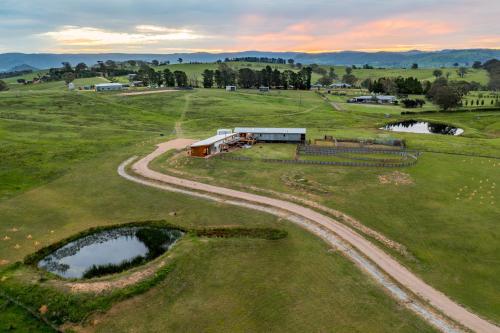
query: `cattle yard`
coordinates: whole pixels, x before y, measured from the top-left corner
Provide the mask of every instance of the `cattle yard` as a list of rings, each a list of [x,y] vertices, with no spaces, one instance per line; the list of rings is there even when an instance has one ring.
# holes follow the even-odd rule
[[[230,160],[249,161],[253,159],[243,152],[239,154],[230,154],[240,150],[252,149],[257,143],[260,150],[265,145],[287,144],[295,149],[287,149],[288,154],[276,156],[274,149],[266,149],[267,154],[259,157],[264,162],[346,166],[375,167],[408,167],[417,163],[420,152],[415,150],[406,150],[403,140],[373,140],[339,139],[327,135],[322,139],[315,139],[313,144],[305,138],[307,130],[303,128],[255,128],[237,127],[234,131],[227,129],[217,129],[217,135],[191,144],[188,154],[192,157],[211,158],[213,157]]]

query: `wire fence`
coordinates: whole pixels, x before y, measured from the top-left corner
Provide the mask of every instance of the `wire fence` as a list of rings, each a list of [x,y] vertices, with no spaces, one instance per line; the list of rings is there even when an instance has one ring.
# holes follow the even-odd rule
[[[217,156],[218,159],[226,160],[245,161],[259,161],[269,163],[312,165],[349,166],[350,167],[385,167],[389,168],[408,167],[415,165],[421,152],[410,150],[387,150],[364,148],[337,148],[308,145],[298,145],[296,152],[296,159],[253,158],[241,156],[232,156],[228,154],[222,154]],[[333,156],[353,160],[351,161],[332,161],[310,160],[302,160],[299,158],[301,154],[311,156]],[[357,156],[349,156],[353,153],[362,154],[388,154],[400,156],[402,160],[396,161],[392,159],[376,158]]]

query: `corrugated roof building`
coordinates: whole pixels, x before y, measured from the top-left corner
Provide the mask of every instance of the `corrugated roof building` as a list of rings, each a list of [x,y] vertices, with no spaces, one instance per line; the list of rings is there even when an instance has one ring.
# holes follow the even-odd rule
[[[269,142],[302,143],[306,141],[306,128],[261,128],[239,127],[235,128],[235,132],[238,133],[243,140],[253,140],[263,142]]]
[[[230,133],[217,135],[194,143],[190,146],[191,150],[191,156],[204,157],[221,152],[228,148],[228,146],[235,143],[239,141],[239,137],[238,133]]]

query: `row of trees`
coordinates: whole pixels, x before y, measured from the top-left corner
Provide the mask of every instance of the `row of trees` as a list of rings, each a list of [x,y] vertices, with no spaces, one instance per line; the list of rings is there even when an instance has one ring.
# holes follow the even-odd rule
[[[361,84],[362,87],[374,93],[380,93],[396,95],[401,94],[421,94],[424,92],[424,88],[421,83],[417,78],[411,77],[405,78],[401,77],[393,78],[384,78],[386,77],[373,80],[368,78],[364,80]]]
[[[206,69],[203,73],[203,87],[208,88],[217,87],[222,88],[228,85],[237,85],[243,88],[256,88],[262,86],[287,89],[291,88],[298,89],[310,89],[311,85],[312,68],[306,67],[297,72],[290,70],[279,71],[278,69],[273,69],[268,65],[264,69],[258,70],[254,70],[250,68],[242,68],[237,71],[233,69],[223,62],[216,70]]]
[[[295,62],[294,59],[275,58],[261,57],[235,57],[233,58],[225,58],[224,62],[257,62],[261,63],[282,64],[288,64],[292,66],[293,66]]]
[[[142,65],[135,75],[135,80],[140,81],[146,86],[153,85],[161,86],[162,85],[172,87],[176,86],[181,87],[187,87],[192,86],[189,81],[187,74],[183,71],[177,70],[173,72],[169,69],[165,69],[161,72],[155,70],[147,65]]]

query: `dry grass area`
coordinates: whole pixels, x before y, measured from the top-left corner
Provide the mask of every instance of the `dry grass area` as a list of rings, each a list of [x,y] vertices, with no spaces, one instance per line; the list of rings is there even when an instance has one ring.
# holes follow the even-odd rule
[[[409,185],[414,184],[414,181],[410,175],[406,173],[398,171],[394,171],[394,172],[388,174],[382,175],[378,175],[378,177],[380,184],[385,184],[404,185]]]

